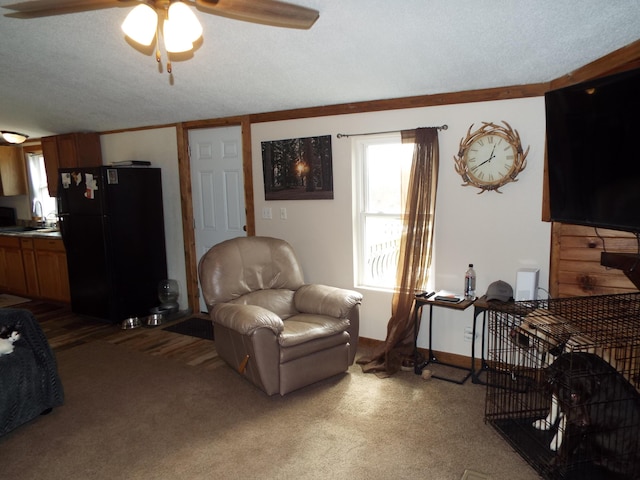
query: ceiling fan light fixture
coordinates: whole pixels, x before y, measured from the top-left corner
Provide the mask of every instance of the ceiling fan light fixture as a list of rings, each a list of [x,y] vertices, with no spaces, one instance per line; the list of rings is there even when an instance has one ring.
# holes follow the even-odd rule
[[[7,143],[16,144],[20,144],[26,141],[28,135],[23,134],[15,132],[7,131],[0,131],[0,135]]]
[[[134,41],[142,45],[149,46],[152,42],[156,34],[158,20],[158,16],[155,10],[148,5],[142,3],[132,9],[125,19],[122,25],[122,29],[125,34]]]
[[[203,32],[203,28],[191,8],[179,1],[171,3],[168,9],[168,20],[172,25],[171,30],[175,29],[176,33],[183,37],[191,43],[193,43],[201,37]]]
[[[169,20],[164,20],[163,31],[164,43],[166,51],[170,53],[177,53],[186,52],[192,50],[193,46],[192,42],[185,36],[180,34],[180,30],[176,24]]]

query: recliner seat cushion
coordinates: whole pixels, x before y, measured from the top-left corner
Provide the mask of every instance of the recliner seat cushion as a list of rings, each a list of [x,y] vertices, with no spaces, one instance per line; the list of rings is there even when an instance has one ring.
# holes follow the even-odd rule
[[[331,336],[347,330],[349,326],[349,319],[337,319],[322,315],[298,314],[284,321],[284,328],[278,338],[279,344],[283,347],[289,347],[303,343],[315,339]]]
[[[284,364],[293,360],[313,354],[317,352],[325,350],[342,345],[349,346],[349,334],[346,332],[340,332],[340,333],[325,337],[319,338],[306,342],[288,347],[280,347],[280,364]]]

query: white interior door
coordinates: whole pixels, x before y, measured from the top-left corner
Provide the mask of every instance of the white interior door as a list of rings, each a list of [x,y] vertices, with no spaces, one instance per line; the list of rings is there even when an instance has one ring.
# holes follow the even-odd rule
[[[246,235],[246,214],[245,210],[241,126],[236,126],[205,129],[194,129],[189,131],[189,145],[196,252],[198,261],[212,246],[225,240]],[[204,300],[200,294],[200,310],[206,311]]]

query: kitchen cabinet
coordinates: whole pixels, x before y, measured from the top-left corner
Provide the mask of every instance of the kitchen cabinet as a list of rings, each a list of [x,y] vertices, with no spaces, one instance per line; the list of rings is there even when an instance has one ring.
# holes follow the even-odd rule
[[[20,295],[26,294],[26,282],[22,258],[21,248],[19,238],[13,237],[0,236],[0,289],[8,291]]]
[[[0,196],[8,196],[23,195],[27,194],[26,166],[23,156],[23,151],[21,147],[0,146]]]
[[[35,252],[34,247],[34,240],[31,238],[20,238],[20,242],[26,287],[26,294],[29,296],[40,296]]]
[[[70,302],[70,295],[66,254],[63,243],[61,239],[56,239],[34,238],[33,243],[35,255],[35,262],[37,266],[37,272],[39,293],[41,297],[59,301]]]
[[[92,167],[102,165],[102,158],[99,133],[91,133],[72,133],[41,138],[41,143],[47,176],[48,186],[50,196],[55,197],[57,192],[58,182],[58,168]]]
[[[58,237],[49,238],[14,235],[0,235],[0,290],[17,295],[69,303],[70,295],[66,254],[62,240]]]

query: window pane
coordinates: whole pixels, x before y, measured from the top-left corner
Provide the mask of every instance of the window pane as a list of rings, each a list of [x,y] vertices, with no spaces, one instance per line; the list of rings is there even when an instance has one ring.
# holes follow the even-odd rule
[[[365,239],[364,244],[364,273],[363,284],[370,286],[392,288],[395,284],[396,274],[402,229],[402,222],[400,216],[381,216],[367,215],[364,220]]]
[[[28,168],[31,187],[31,210],[33,215],[41,216],[50,221],[55,221],[57,210],[56,199],[49,196],[44,158],[41,154],[29,154]]]
[[[386,289],[394,289],[396,284],[396,273],[403,225],[401,220],[410,174],[414,145],[401,143],[400,134],[363,139],[358,142],[361,147],[355,150],[361,153],[359,170],[361,177],[359,187],[359,219],[357,227],[357,259],[358,285]]]
[[[365,171],[367,187],[365,194],[365,210],[370,213],[391,213],[398,214],[402,212],[402,206],[410,169],[413,144],[388,143],[386,144],[369,145],[366,150],[366,164]]]

